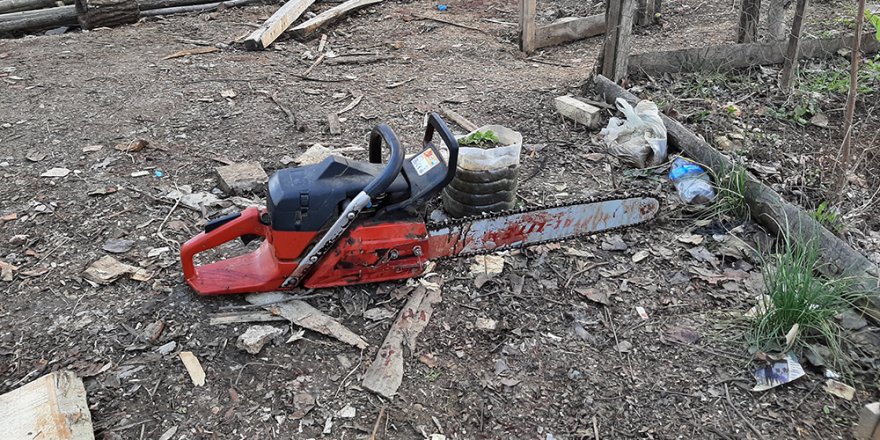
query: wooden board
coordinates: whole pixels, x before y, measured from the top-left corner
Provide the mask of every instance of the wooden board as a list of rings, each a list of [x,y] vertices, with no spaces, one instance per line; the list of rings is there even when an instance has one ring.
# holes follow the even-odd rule
[[[247,38],[244,42],[245,48],[249,50],[262,50],[266,48],[273,42],[297,20],[305,11],[310,6],[314,3],[314,0],[289,0]]]
[[[69,370],[51,373],[10,392],[0,396],[0,438],[5,439],[50,440],[93,440],[94,436],[91,417],[82,380]]]
[[[520,50],[527,54],[531,54],[536,48],[536,0],[520,0]]]
[[[629,68],[633,71],[642,71],[649,74],[664,73],[727,70],[754,65],[780,64],[784,62],[787,42],[780,42],[719,45],[687,49],[631,55]],[[827,57],[836,55],[839,50],[852,48],[852,37],[840,37],[829,39],[804,39],[800,44],[800,55],[807,58]],[[880,44],[871,34],[862,38],[863,52],[868,54],[880,52]]]
[[[349,0],[334,7],[308,20],[293,28],[293,32],[300,36],[307,36],[313,33],[319,28],[340,18],[352,11],[374,4],[382,2],[384,0]]]
[[[569,17],[560,19],[555,22],[548,25],[541,26],[536,29],[534,45],[536,49],[544,47],[552,46],[583,39],[603,34],[606,30],[604,13],[587,17]]]

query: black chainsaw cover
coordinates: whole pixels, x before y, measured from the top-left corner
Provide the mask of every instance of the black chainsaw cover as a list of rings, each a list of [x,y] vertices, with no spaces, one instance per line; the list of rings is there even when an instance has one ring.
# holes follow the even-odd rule
[[[346,202],[354,197],[384,169],[385,165],[353,160],[332,156],[317,164],[279,170],[269,180],[267,206],[272,228],[281,231],[317,231],[338,218]],[[384,198],[372,202],[382,204],[395,203],[406,199],[409,194],[409,186],[403,175],[399,175],[387,189]]]

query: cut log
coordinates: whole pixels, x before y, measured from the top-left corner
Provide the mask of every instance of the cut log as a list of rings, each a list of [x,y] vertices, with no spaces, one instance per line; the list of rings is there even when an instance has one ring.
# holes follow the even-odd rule
[[[536,31],[534,44],[536,49],[544,47],[552,46],[583,39],[603,34],[605,31],[605,16],[603,14],[586,17],[571,17],[563,18],[551,24],[538,27]]]
[[[557,110],[562,116],[589,128],[597,128],[600,122],[601,110],[595,106],[582,102],[571,96],[562,96],[556,98],[554,102]]]
[[[520,46],[520,50],[528,55],[536,50],[536,0],[520,0],[520,36],[519,40]]]
[[[334,7],[300,24],[293,28],[293,32],[297,35],[303,37],[311,34],[321,27],[334,21],[342,17],[352,11],[374,4],[382,2],[384,0],[349,0]]]
[[[880,270],[863,255],[853,249],[845,242],[823,227],[805,210],[787,201],[772,189],[750,175],[745,190],[746,201],[755,220],[771,231],[797,243],[815,243],[819,248],[819,271],[830,278],[850,278],[869,294],[865,310],[874,320],[880,320]],[[734,163],[677,121],[660,114],[667,129],[669,142],[699,163],[709,167],[718,176],[734,169]],[[618,98],[622,98],[634,105],[639,101],[637,97],[603,76],[599,75],[594,78],[596,90],[607,102],[612,103]]]
[[[249,50],[262,50],[266,48],[273,42],[297,20],[305,11],[310,6],[314,3],[314,0],[290,0],[280,8],[261,26],[254,31],[244,42],[245,48]]]
[[[0,14],[21,11],[28,11],[35,10],[63,5],[71,5],[75,2],[72,0],[0,0]]]
[[[630,56],[630,68],[632,72],[641,71],[649,74],[666,73],[726,70],[757,65],[779,64],[784,63],[787,41],[743,44],[733,44],[639,54]],[[840,49],[848,49],[852,47],[853,37],[840,37],[829,39],[803,39],[800,44],[801,57],[814,58],[835,56]],[[880,43],[869,35],[862,38],[862,45],[864,53],[873,53],[880,52]]]
[[[91,417],[83,383],[72,371],[60,371],[51,373],[25,385],[0,396],[0,419],[4,425],[0,429],[3,439],[46,439],[69,440],[93,440],[94,436]]]
[[[60,7],[31,11],[26,11],[0,15],[0,33],[27,31],[32,31],[61,26],[74,26],[78,24],[76,11],[74,6],[65,6]]]
[[[141,17],[168,15],[182,13],[203,12],[210,11],[222,8],[228,8],[246,5],[258,2],[262,0],[229,0],[229,1],[210,3],[187,5],[189,6],[183,6],[146,10],[147,11],[141,10]]]
[[[137,0],[76,0],[75,5],[79,22],[82,28],[88,30],[100,27],[110,27],[137,22],[140,16],[140,8]]]

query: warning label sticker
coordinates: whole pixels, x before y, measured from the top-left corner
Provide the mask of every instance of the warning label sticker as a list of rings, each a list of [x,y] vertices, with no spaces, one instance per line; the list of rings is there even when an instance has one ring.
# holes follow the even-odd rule
[[[411,162],[415,170],[420,177],[440,163],[440,159],[435,155],[433,149],[429,148],[420,154],[414,157]]]

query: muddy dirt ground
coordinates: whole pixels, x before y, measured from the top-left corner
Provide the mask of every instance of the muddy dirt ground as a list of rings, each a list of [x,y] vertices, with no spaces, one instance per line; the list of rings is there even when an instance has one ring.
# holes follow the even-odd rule
[[[377,438],[520,438],[848,438],[861,404],[878,399],[876,328],[859,330],[865,349],[848,380],[858,389],[850,402],[825,393],[821,371],[808,367],[807,377],[770,391],[754,394],[743,316],[762,289],[760,261],[729,246],[733,234],[754,245],[771,239],[750,222],[730,234],[715,223],[699,225],[680,203],[662,168],[639,172],[604,154],[593,133],[560,120],[551,100],[567,92],[581,94],[601,41],[594,39],[545,50],[526,60],[516,49],[516,6],[510,1],[453,1],[441,16],[432,2],[386,2],[363,11],[327,29],[327,47],[338,55],[377,54],[394,58],[366,65],[319,65],[304,79],[320,40],[283,39],[264,52],[246,52],[229,45],[271,14],[277,4],[150,20],[114,29],[0,41],[0,217],[0,259],[17,267],[12,282],[0,282],[0,392],[9,391],[50,371],[68,368],[84,377],[98,438],[155,439],[177,426],[175,438],[367,438],[383,406],[388,407]],[[388,122],[408,147],[418,145],[425,111],[445,105],[478,122],[507,125],[523,133],[526,142],[519,188],[523,206],[554,203],[622,191],[651,192],[663,202],[654,222],[613,236],[597,236],[507,254],[504,273],[477,289],[468,260],[440,262],[435,269],[443,283],[443,300],[406,363],[406,375],[397,397],[387,402],[360,388],[361,378],[393,320],[368,321],[363,311],[376,307],[398,311],[408,291],[404,282],[331,289],[308,301],[364,337],[372,346],[362,351],[310,332],[293,344],[284,336],[255,356],[234,347],[248,324],[209,326],[209,315],[247,305],[241,297],[197,297],[183,280],[176,250],[209,219],[252,202],[220,194],[214,169],[224,161],[257,161],[270,173],[316,142],[328,147],[366,147],[366,134],[379,122]],[[665,26],[639,30],[640,47],[682,47],[676,30],[712,41],[730,41],[736,13],[728,2],[669,2]],[[114,257],[151,273],[146,282],[123,278],[103,287],[83,280],[83,270],[103,255],[107,239],[133,239],[134,247]],[[831,141],[836,131],[767,118],[747,121],[780,138],[779,144],[756,140],[750,151],[777,151],[821,134]],[[873,203],[851,221],[850,239],[873,258],[879,241]],[[177,205],[166,195],[183,187],[218,194],[223,201],[198,211]],[[635,78],[641,93],[659,96],[694,77]],[[541,2],[539,17],[544,22],[561,15],[597,13],[601,7]],[[176,353],[193,351],[207,371],[207,385],[194,387]],[[742,123],[726,118],[718,130],[710,123],[725,116],[709,103],[711,118],[694,123],[705,136],[736,130]],[[219,52],[165,60],[166,55],[193,46],[193,39],[222,45]],[[341,135],[329,135],[326,115],[348,105],[358,95],[363,100],[343,115]],[[859,106],[858,120],[877,131],[877,107]],[[116,151],[115,144],[147,139],[149,147],[133,154]],[[866,186],[856,190],[855,199],[877,187],[877,176],[860,167]],[[482,33],[416,17],[434,16],[484,29]],[[144,328],[161,320],[165,330],[153,341],[143,340]],[[675,92],[664,95],[684,114],[694,105]],[[586,299],[587,288],[608,295],[608,306]],[[495,331],[475,328],[478,317],[499,321]],[[72,170],[66,177],[39,177],[55,166]],[[336,414],[349,404],[357,411],[350,419]],[[271,99],[272,95],[296,117],[292,122]],[[843,114],[828,112],[831,126],[839,126]],[[866,134],[857,141],[867,149],[875,145]],[[176,346],[166,355],[157,350],[173,341]],[[780,164],[780,171],[810,163]],[[835,4],[822,4],[819,10],[837,10]],[[365,151],[345,154],[365,160]]]

